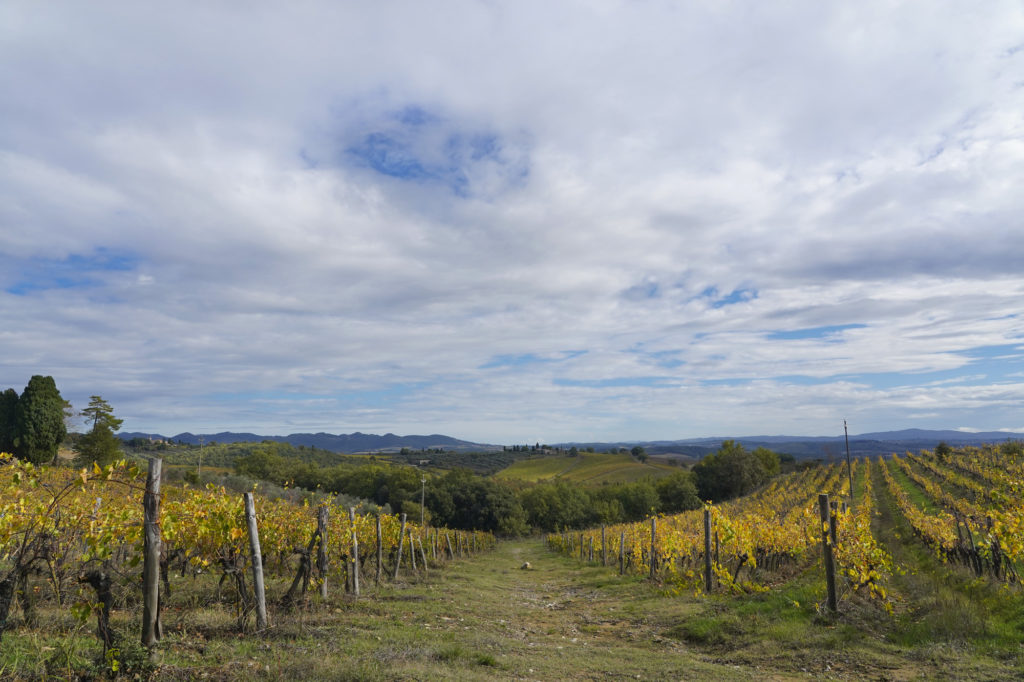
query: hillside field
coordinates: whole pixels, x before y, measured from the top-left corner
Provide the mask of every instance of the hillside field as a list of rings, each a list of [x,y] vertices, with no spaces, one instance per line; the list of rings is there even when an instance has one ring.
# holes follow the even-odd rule
[[[648,477],[658,478],[680,470],[679,467],[659,461],[639,462],[627,454],[581,453],[576,456],[553,456],[534,459],[520,460],[495,474],[496,479],[510,481],[520,481],[532,483],[557,480],[578,483],[585,485],[600,485],[606,483],[628,483]]]

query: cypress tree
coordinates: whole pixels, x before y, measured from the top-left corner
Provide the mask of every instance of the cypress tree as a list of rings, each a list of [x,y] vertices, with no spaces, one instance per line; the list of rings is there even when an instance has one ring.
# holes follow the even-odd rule
[[[51,376],[35,375],[30,379],[18,401],[15,413],[15,436],[14,443],[15,455],[36,464],[42,464],[53,460],[60,444],[66,436],[66,429],[64,421],[64,402]]]
[[[13,454],[14,450],[14,442],[16,434],[16,412],[18,400],[18,393],[12,388],[8,388],[0,394],[0,452],[10,453]]]

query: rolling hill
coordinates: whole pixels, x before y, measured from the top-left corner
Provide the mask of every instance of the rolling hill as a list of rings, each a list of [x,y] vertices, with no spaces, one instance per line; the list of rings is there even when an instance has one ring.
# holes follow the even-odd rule
[[[576,456],[552,456],[520,460],[495,474],[496,479],[511,481],[520,481],[532,483],[557,480],[574,482],[584,485],[600,485],[606,483],[631,482],[647,477],[662,477],[680,469],[664,462],[648,460],[645,464],[626,454],[581,453]]]

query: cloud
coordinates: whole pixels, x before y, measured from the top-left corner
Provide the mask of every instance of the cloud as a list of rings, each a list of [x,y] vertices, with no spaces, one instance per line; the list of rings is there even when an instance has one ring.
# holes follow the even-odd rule
[[[904,424],[988,428],[1017,421],[1009,411],[1019,376],[1022,224],[1024,136],[1021,35],[1024,13],[1015,2],[992,2],[983,14],[958,1],[921,9],[872,1],[849,7],[807,2],[779,6],[507,3],[401,3],[397,6],[257,3],[241,14],[225,4],[138,9],[123,4],[15,3],[0,12],[0,133],[0,306],[5,322],[0,383],[20,388],[33,373],[50,373],[73,401],[102,393],[133,430],[424,430],[493,441],[668,437],[753,432],[829,433],[845,414],[872,430]]]

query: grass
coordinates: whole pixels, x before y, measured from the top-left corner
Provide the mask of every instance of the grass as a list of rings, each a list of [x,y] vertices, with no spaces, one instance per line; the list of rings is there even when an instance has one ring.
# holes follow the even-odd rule
[[[585,564],[548,552],[538,538],[501,543],[493,553],[455,561],[425,578],[415,575],[356,599],[336,592],[324,603],[315,596],[308,608],[287,614],[271,611],[271,627],[263,633],[239,633],[231,605],[213,602],[204,586],[179,580],[164,615],[165,634],[152,664],[138,644],[139,614],[123,609],[114,612],[114,625],[120,637],[118,662],[125,679],[181,680],[201,677],[213,680],[579,679],[710,680],[775,679],[1007,679],[1024,675],[1021,647],[1021,598],[936,565],[909,577],[897,586],[910,602],[891,620],[874,606],[848,594],[836,619],[818,614],[825,590],[815,558],[794,569],[794,578],[766,593],[736,596],[721,594],[700,597],[634,576],[619,576],[612,567]],[[41,608],[38,628],[21,626],[5,633],[0,658],[0,679],[37,679],[100,676],[110,665],[102,660],[91,622],[84,626]],[[275,595],[286,586],[270,583]]]
[[[595,679],[780,680],[833,679],[917,680],[948,679],[999,680],[1024,678],[1024,598],[1019,587],[1005,587],[943,562],[916,540],[890,499],[878,468],[873,480],[878,512],[873,532],[908,571],[891,579],[890,592],[898,598],[893,618],[861,594],[842,593],[839,616],[823,615],[824,582],[817,552],[810,552],[767,592],[738,595],[718,593],[703,596],[550,553],[538,538],[502,542],[494,552],[456,560],[426,576],[405,574],[397,584],[376,588],[364,582],[365,595],[356,600],[333,586],[327,601],[312,596],[307,607],[287,613],[271,607],[271,627],[260,633],[238,631],[233,604],[214,599],[216,575],[204,574],[197,579],[172,577],[173,591],[164,610],[165,635],[152,660],[138,643],[141,619],[136,598],[112,612],[118,652],[106,659],[94,634],[94,620],[80,625],[66,612],[41,604],[35,625],[18,624],[4,634],[0,655],[0,680],[95,679],[117,675],[125,679],[182,680],[416,680]],[[267,591],[272,605],[287,588],[287,579],[270,577]],[[855,479],[856,490],[863,490],[862,472]]]
[[[632,482],[648,477],[656,478],[668,475],[680,469],[674,465],[656,461],[639,462],[627,454],[581,453],[575,457],[558,456],[521,460],[498,472],[495,476],[500,479],[534,482],[560,480],[588,485],[599,485],[605,483]]]

